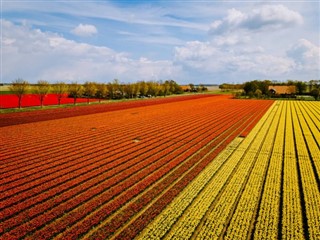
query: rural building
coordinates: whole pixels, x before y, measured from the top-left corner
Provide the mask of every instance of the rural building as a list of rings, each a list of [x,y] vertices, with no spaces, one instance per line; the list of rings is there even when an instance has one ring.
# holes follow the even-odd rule
[[[292,95],[296,93],[296,86],[292,85],[271,85],[273,86],[269,86],[268,90],[273,94],[278,95]]]

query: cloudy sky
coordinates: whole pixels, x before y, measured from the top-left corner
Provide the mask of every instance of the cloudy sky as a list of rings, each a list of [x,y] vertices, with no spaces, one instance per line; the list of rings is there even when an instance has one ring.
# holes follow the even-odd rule
[[[1,83],[10,82],[20,77],[34,83],[41,79],[50,81],[83,82],[87,81],[108,82],[116,78],[125,83],[143,80],[160,80],[173,79],[182,84],[194,83],[199,84],[239,83],[256,79],[267,79],[285,81],[289,79],[300,80],[320,79],[320,1],[242,1],[160,0],[148,1],[120,0],[116,1],[56,0],[1,0]]]

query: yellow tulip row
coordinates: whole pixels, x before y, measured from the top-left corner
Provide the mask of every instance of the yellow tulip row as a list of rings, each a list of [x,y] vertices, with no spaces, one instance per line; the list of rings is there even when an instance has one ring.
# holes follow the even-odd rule
[[[136,239],[157,239],[162,238],[167,234],[166,238],[171,238],[178,237],[173,233],[180,233],[185,239],[188,233],[188,235],[192,234],[195,228],[202,218],[199,217],[195,219],[196,214],[198,216],[205,214],[204,208],[203,204],[199,207],[190,204],[195,201],[199,202],[199,199],[206,201],[206,199],[202,197],[205,196],[209,193],[216,196],[220,192],[229,176],[232,174],[233,170],[251,143],[255,136],[255,134],[259,132],[268,116],[271,112],[271,109],[269,109],[252,131],[242,142],[242,138],[237,138],[208,165],[203,172],[200,173],[166,208],[163,212],[154,219],[141,233]],[[194,222],[192,225],[183,225],[187,219],[189,214],[193,214],[190,220]],[[196,211],[195,213],[191,213],[190,208]],[[215,188],[215,190],[208,190],[211,188]],[[181,226],[184,229],[178,230]],[[210,203],[205,205],[210,206]]]
[[[319,155],[320,138],[320,103],[318,102],[315,103],[311,102],[300,102],[296,105],[298,105],[300,111],[298,117],[302,114],[304,118],[299,118],[303,129],[303,133],[306,139],[308,147],[310,151],[311,156],[314,160],[313,162],[318,173],[319,175],[320,173],[320,162],[319,158],[320,154]],[[316,106],[316,103],[319,107],[317,108],[311,108],[312,106]]]
[[[278,230],[280,218],[279,208],[281,203],[280,192],[282,191],[281,186],[282,166],[284,145],[285,127],[285,117],[286,105],[281,101],[281,115],[279,121],[278,128],[276,133],[275,140],[269,165],[268,173],[266,177],[265,184],[262,197],[261,198],[260,209],[259,211],[254,233],[254,239],[278,239]]]
[[[292,117],[292,102],[287,102],[286,120],[285,139],[284,159],[283,180],[283,189],[282,218],[282,238],[291,239],[304,239],[303,225],[301,204],[299,185],[298,172],[297,165],[297,161],[295,153],[295,147]]]
[[[279,104],[277,111],[263,142],[260,150],[255,164],[251,172],[248,180],[242,193],[235,211],[232,217],[225,236],[224,239],[246,239],[250,233],[252,228],[255,217],[260,199],[264,181],[267,171],[271,154],[274,146],[280,141],[276,142],[278,135],[277,136],[279,122],[281,118],[281,115],[283,104]],[[266,236],[267,232],[262,234],[256,239],[271,239]],[[268,214],[271,209],[265,209]],[[277,188],[280,188],[280,183],[279,181]],[[275,187],[271,185],[265,187]]]
[[[229,158],[228,162],[234,157],[239,164],[228,181],[225,182],[225,186],[218,198],[210,207],[209,211],[207,212],[198,229],[196,239],[216,239],[221,237],[226,228],[226,224],[236,205],[238,200],[238,196],[241,194],[246,183],[246,180],[250,173],[255,163],[257,154],[263,144],[264,140],[267,135],[268,131],[277,111],[274,104],[269,114],[260,129],[254,127],[253,131],[247,136],[253,138],[249,145],[245,145],[241,144],[238,149],[243,149],[245,153],[241,156],[235,154]]]
[[[252,237],[256,239],[276,239],[280,238],[289,239],[320,239],[320,194],[316,177],[320,175],[320,151],[319,147],[320,129],[320,106],[319,102],[276,101],[247,136],[243,139],[237,138],[208,165],[167,207],[159,216],[144,229],[137,239],[217,239],[246,239]],[[304,227],[304,221],[308,224]]]
[[[301,175],[302,187],[303,192],[304,196],[304,201],[309,204],[305,204],[308,225],[309,239],[320,239],[320,194],[319,190],[317,186],[316,177],[313,170],[311,159],[315,162],[319,163],[320,159],[320,151],[318,146],[314,142],[314,140],[307,124],[304,117],[308,114],[305,108],[297,108],[302,106],[299,106],[297,104],[293,110],[293,120],[295,140],[296,144],[299,167]],[[313,157],[309,156],[308,149],[309,147],[310,152]]]
[[[202,173],[197,176],[176,198],[171,204],[167,206],[165,210],[159,215],[155,219],[152,223],[147,226],[144,230],[136,239],[157,239],[163,237],[170,229],[174,223],[184,212],[184,211],[190,204],[199,193],[208,183],[212,177],[228,158],[242,141],[242,138],[236,138],[227,148],[216,157],[215,161],[207,166]]]

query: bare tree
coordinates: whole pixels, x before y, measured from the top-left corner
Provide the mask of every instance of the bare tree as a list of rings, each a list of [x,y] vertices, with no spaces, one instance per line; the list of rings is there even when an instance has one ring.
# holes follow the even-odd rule
[[[44,100],[50,89],[50,85],[48,81],[43,80],[39,80],[37,83],[37,85],[35,87],[35,92],[37,95],[40,101],[41,108],[42,106],[43,108],[43,104]]]
[[[74,105],[76,105],[76,102],[77,98],[81,97],[83,93],[83,86],[77,83],[78,82],[74,82],[69,85],[69,89],[68,90],[70,95],[73,97],[74,101]]]
[[[62,82],[57,82],[57,83],[53,85],[53,91],[56,95],[58,99],[58,103],[59,105],[61,104],[61,100],[63,97],[68,91],[68,87],[66,83]]]
[[[11,86],[9,87],[10,91],[12,91],[18,98],[18,104],[19,108],[21,108],[21,104],[23,96],[26,94],[29,88],[29,83],[25,80],[19,78],[13,81]]]

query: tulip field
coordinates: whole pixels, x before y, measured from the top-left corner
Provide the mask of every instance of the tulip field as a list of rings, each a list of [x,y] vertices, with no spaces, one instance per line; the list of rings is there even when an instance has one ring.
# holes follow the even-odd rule
[[[310,102],[276,101],[248,135],[243,139],[237,138],[210,163],[142,232],[137,239],[233,239],[320,239],[320,150],[320,103]]]
[[[71,108],[4,114],[0,115],[0,226],[0,239],[199,239],[275,239],[279,238],[296,239],[320,239],[320,102],[233,99],[229,96],[204,94],[117,103]]]

